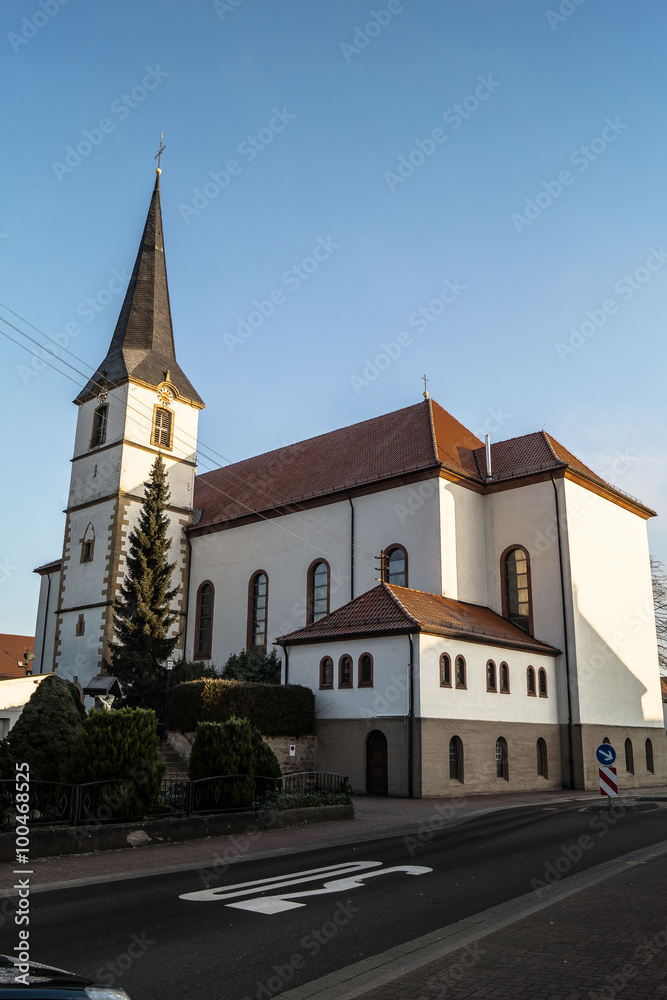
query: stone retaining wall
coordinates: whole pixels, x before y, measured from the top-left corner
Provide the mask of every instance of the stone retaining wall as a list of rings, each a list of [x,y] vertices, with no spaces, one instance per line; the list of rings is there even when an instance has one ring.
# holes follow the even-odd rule
[[[305,771],[312,771],[317,770],[317,737],[313,735],[305,735],[298,738],[285,736],[273,737],[263,737],[276,755],[283,774]],[[168,744],[188,763],[195,733],[170,732],[167,735]],[[292,745],[295,749],[294,756],[289,752]]]
[[[178,842],[237,834],[255,836],[264,830],[294,827],[311,823],[354,819],[353,804],[338,805],[270,811],[266,810],[202,816],[157,818],[128,823],[104,824],[93,822],[76,827],[30,827],[30,851],[32,859],[141,846],[147,844]],[[15,833],[0,833],[0,861],[13,862],[16,852]]]

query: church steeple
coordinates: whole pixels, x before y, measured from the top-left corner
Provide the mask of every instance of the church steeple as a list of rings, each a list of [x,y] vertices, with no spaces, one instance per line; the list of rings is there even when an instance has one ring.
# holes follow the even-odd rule
[[[139,249],[130,281],[107,355],[95,374],[75,400],[78,405],[97,395],[101,384],[111,387],[132,379],[155,387],[164,380],[168,371],[170,380],[182,398],[202,407],[203,402],[177,363],[175,352],[164,248],[160,198],[160,172],[156,172],[156,181]]]

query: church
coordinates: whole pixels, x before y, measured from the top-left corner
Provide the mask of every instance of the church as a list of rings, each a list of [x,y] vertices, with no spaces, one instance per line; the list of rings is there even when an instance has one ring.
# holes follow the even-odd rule
[[[107,355],[74,401],[78,410],[62,557],[41,567],[34,668],[86,683],[104,670],[113,629],[113,602],[123,581],[130,532],[137,521],[150,468],[159,453],[166,463],[171,493],[169,512],[180,654],[217,667],[242,648],[279,650],[283,683],[305,684],[316,693],[318,768],[348,774],[356,792],[421,797],[507,791],[598,787],[597,745],[612,743],[621,789],[664,783],[667,763],[646,523],[654,512],[597,475],[544,430],[497,443],[483,442],[427,395],[417,404],[197,476],[197,420],[204,403],[176,360],[165,261],[158,172],[137,257]]]

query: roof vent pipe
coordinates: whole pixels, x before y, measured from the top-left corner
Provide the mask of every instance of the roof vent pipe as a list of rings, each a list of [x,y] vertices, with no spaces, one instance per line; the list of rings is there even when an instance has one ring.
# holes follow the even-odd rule
[[[486,483],[492,482],[491,448],[490,435],[487,433],[485,437],[486,453]]]

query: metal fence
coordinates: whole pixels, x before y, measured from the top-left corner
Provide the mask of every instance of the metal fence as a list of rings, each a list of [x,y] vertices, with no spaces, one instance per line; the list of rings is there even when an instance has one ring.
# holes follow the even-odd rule
[[[148,813],[149,817],[170,816],[185,816],[240,811],[263,808],[274,797],[312,794],[320,792],[335,793],[349,791],[348,778],[336,773],[315,771],[287,774],[280,778],[240,775],[216,776],[195,781],[168,779],[162,781],[158,797]],[[54,782],[31,780],[27,815],[21,811],[21,821],[30,826],[75,826],[84,824],[116,822],[144,817],[132,779],[117,779],[76,785]],[[1,779],[0,784],[0,830],[11,830],[16,824],[15,779]]]

